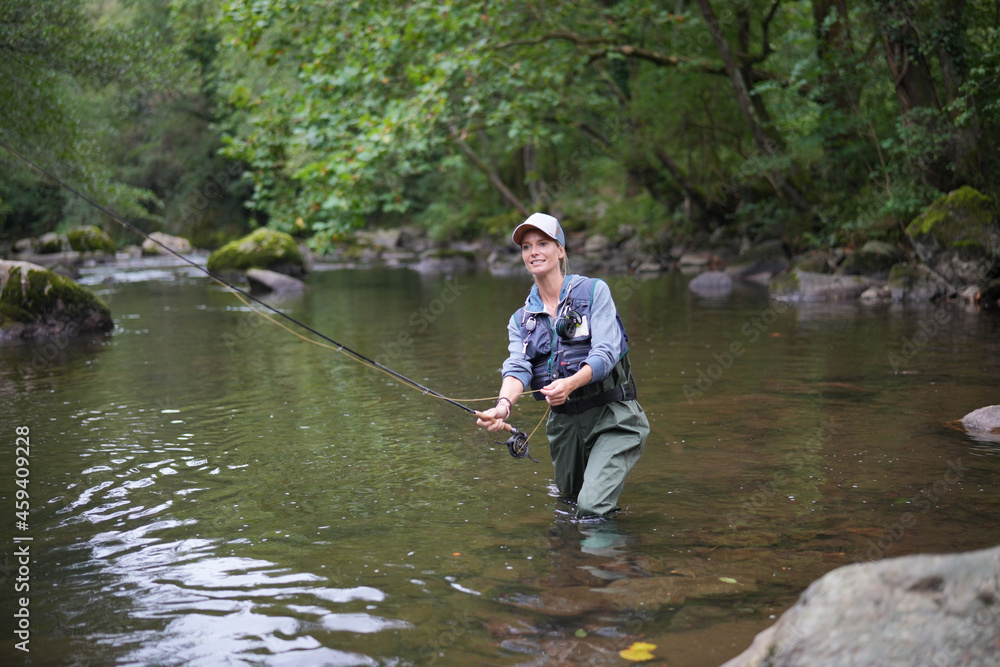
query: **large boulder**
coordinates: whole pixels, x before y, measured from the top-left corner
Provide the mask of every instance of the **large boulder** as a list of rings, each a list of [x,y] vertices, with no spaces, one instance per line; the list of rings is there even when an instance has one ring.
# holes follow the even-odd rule
[[[875,277],[883,280],[887,278],[890,270],[893,266],[903,260],[903,256],[900,250],[894,245],[880,241],[869,241],[864,246],[848,255],[835,272],[842,275],[862,275]]]
[[[811,584],[795,604],[771,627],[759,633],[748,650],[726,663],[723,667],[789,667],[803,665],[851,665],[855,667],[882,667],[889,665],[996,665],[1000,647],[1000,546],[973,552],[950,555],[917,555],[851,565],[835,569]]]
[[[695,276],[688,284],[688,290],[700,296],[708,297],[729,295],[733,288],[733,282],[731,277],[727,273],[719,271],[706,271]]]
[[[968,430],[981,431],[994,434],[1000,434],[1000,405],[993,405],[978,409],[964,416],[961,421],[964,427]]]
[[[980,283],[1000,256],[1000,225],[997,220],[997,208],[991,199],[971,187],[965,186],[949,193],[935,201],[907,226],[906,232],[919,258],[931,266],[946,279],[956,285]]]
[[[449,273],[462,273],[475,271],[478,263],[477,254],[470,250],[463,250],[451,248],[426,251],[421,254],[419,261],[410,268],[424,274]]]
[[[822,274],[833,273],[837,267],[839,258],[831,251],[816,250],[795,258],[793,262],[793,268],[812,273],[818,273]]]
[[[307,272],[305,260],[294,239],[289,234],[268,228],[260,228],[246,236],[226,244],[212,253],[207,260],[207,269],[215,273],[241,273],[251,268],[262,268],[296,277],[303,277]]]
[[[402,232],[402,228],[387,228],[389,229],[361,230],[355,232],[355,239],[358,243],[371,246],[377,248],[391,250],[400,246]]]
[[[921,264],[897,264],[889,272],[888,283],[892,300],[899,302],[926,302],[947,297],[954,293],[954,287],[942,278],[929,267]]]
[[[739,254],[725,270],[733,278],[752,279],[765,283],[774,276],[788,269],[790,265],[790,256],[787,245],[782,240],[771,240],[750,247]]]
[[[797,269],[788,273],[777,276],[771,281],[769,289],[772,295],[777,298],[792,301],[828,301],[856,299],[871,286],[878,284],[877,280],[868,277],[852,275],[839,275],[812,273]]]
[[[116,245],[109,235],[97,226],[91,225],[75,227],[67,232],[68,243],[73,250],[79,252],[99,252],[114,256],[116,251]]]
[[[35,240],[34,249],[37,254],[50,254],[59,253],[70,250],[69,242],[66,236],[53,232],[49,232],[42,235]]]
[[[149,234],[147,239],[144,240],[141,246],[142,255],[152,256],[169,254],[169,250],[175,253],[184,254],[189,253],[193,250],[191,242],[187,239],[182,237],[174,236],[162,232],[156,231]]]
[[[70,279],[59,275],[40,266],[27,262],[0,260],[0,340],[49,336],[69,332],[73,334],[91,331],[107,331],[114,327],[109,308],[93,294]]]

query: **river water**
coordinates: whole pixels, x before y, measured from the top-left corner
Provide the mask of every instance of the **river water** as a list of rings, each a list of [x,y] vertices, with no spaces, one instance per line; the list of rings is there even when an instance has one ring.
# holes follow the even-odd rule
[[[612,520],[578,523],[555,496],[544,429],[531,440],[536,463],[514,459],[464,412],[272,325],[193,269],[146,262],[132,269],[94,269],[81,279],[110,303],[117,325],[112,335],[0,347],[0,437],[4,556],[1,660],[6,664],[227,665],[626,665],[617,652],[640,640],[655,645],[653,665],[717,665],[745,649],[816,577],[843,564],[921,552],[955,552],[1000,544],[1000,444],[949,428],[947,422],[998,400],[1000,317],[959,307],[770,302],[765,291],[743,286],[724,299],[703,299],[686,291],[687,277],[607,278],[631,337],[633,367],[653,432],[621,499],[625,510]],[[506,350],[505,321],[523,300],[528,281],[483,275],[425,276],[401,268],[313,272],[307,294],[275,304],[293,317],[445,395],[465,399],[495,395]],[[30,595],[30,654],[19,650],[10,629],[22,595]],[[545,405],[524,398],[511,421],[524,431],[535,429]],[[15,527],[15,492],[22,477],[31,496],[28,526]],[[18,551],[30,548],[29,593],[15,593]],[[15,466],[15,432],[30,433],[30,466]]]

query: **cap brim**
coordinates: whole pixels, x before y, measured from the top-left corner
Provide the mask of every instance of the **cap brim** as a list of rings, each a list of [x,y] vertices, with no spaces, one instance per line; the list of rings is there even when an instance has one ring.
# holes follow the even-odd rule
[[[552,236],[545,230],[532,223],[524,222],[517,226],[512,234],[512,239],[514,244],[520,246],[524,235],[531,230],[535,230],[543,234],[547,237],[558,242],[560,241],[557,238]]]

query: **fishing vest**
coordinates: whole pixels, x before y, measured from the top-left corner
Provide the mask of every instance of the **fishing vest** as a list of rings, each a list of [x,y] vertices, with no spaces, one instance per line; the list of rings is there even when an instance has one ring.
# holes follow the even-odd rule
[[[591,348],[591,328],[593,297],[597,279],[586,278],[571,287],[566,297],[560,304],[555,320],[545,312],[533,312],[522,306],[515,314],[522,342],[524,358],[532,363],[532,375],[530,385],[536,400],[543,400],[544,396],[537,391],[554,380],[571,376],[579,370],[589,355]],[[568,402],[603,393],[629,384],[631,379],[630,363],[628,357],[627,335],[620,316],[616,311],[616,321],[621,335],[617,361],[608,376],[603,381],[591,383],[574,391],[569,397]],[[578,315],[579,323],[569,321],[571,311]],[[564,336],[558,332],[560,320],[564,322]]]

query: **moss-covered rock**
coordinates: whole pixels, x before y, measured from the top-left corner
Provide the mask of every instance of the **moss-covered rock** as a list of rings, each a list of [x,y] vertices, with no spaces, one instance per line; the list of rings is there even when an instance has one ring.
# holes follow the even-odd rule
[[[870,241],[861,248],[848,255],[835,273],[843,275],[865,275],[885,279],[893,266],[903,260],[903,255],[897,247],[889,243],[878,241]]]
[[[250,268],[261,268],[297,277],[303,277],[307,272],[304,259],[295,241],[289,234],[266,228],[261,228],[242,238],[226,244],[211,254],[207,264],[208,270],[217,273],[231,273],[242,272]]]
[[[35,251],[39,254],[50,254],[62,252],[69,249],[69,242],[65,236],[52,232],[41,235],[35,242]]]
[[[89,331],[106,331],[114,327],[109,308],[93,294],[70,279],[28,262],[0,261],[0,340],[48,336],[68,331],[74,334]]]
[[[971,187],[965,186],[938,199],[907,226],[906,232],[921,260],[930,265],[948,280],[956,284],[979,283],[1000,255],[1000,226],[997,221],[997,207],[991,199]]]
[[[953,243],[959,241],[977,241],[982,239],[983,229],[994,221],[997,212],[994,203],[990,198],[971,187],[964,186],[939,198],[907,226],[906,233],[912,237],[917,236],[934,235],[941,243]]]
[[[116,247],[111,237],[97,226],[89,225],[91,226],[84,226],[76,227],[67,232],[67,238],[70,246],[73,250],[81,252],[96,251],[102,252],[114,255],[116,251]]]

